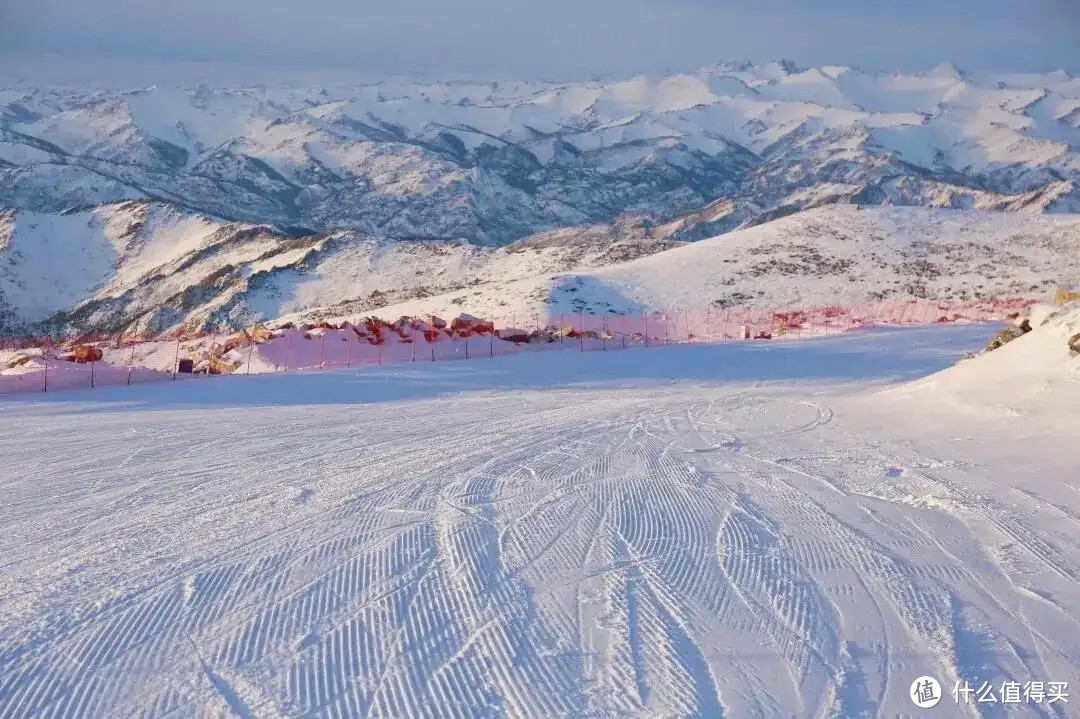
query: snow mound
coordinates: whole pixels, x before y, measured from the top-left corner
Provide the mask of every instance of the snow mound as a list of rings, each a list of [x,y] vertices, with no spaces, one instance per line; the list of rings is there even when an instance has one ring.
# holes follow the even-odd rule
[[[1045,306],[1035,306],[1032,311],[1031,331],[993,351],[967,359],[952,367],[899,389],[890,391],[912,397],[934,397],[974,408],[996,408],[1014,414],[1031,413],[1052,402],[1063,401],[1074,402],[1080,390],[1080,357],[1074,349],[1080,339],[1080,303],[1073,303],[1049,315]]]

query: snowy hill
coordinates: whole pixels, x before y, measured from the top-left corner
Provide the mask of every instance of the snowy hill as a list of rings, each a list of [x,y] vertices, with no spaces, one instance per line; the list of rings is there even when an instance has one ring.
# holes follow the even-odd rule
[[[1065,410],[1068,416],[1075,412],[1075,403],[1080,373],[1080,357],[1071,349],[1080,345],[1080,306],[1074,304],[1064,308],[1058,308],[1051,314],[1038,311],[1031,316],[1031,331],[997,349],[967,360],[922,380],[888,391],[892,395],[940,401],[954,407],[959,406],[990,417],[1030,415],[1045,415],[1051,405]]]
[[[405,299],[429,296],[500,280],[512,280],[603,265],[672,247],[676,242],[644,238],[639,228],[616,226],[586,227],[536,235],[527,242],[497,250],[462,242],[394,241],[346,230],[318,235],[288,236],[262,225],[222,222],[163,203],[127,202],[56,215],[31,212],[0,212],[0,330],[34,330],[47,326],[73,332],[134,329],[158,331],[179,325],[233,327],[331,305],[360,312]]]
[[[361,87],[151,88],[107,91],[54,88],[17,88],[0,91],[0,206],[48,213],[138,198],[162,198],[213,216],[318,233],[348,228],[387,238],[463,239],[480,244],[505,244],[543,230],[608,222],[628,213],[661,224],[715,202],[708,222],[673,230],[683,239],[700,239],[785,212],[831,202],[1064,212],[1080,210],[1080,80],[1063,73],[1040,75],[966,74],[948,66],[926,74],[873,75],[849,68],[801,69],[781,61],[756,66],[727,64],[669,77],[638,77],[619,82],[418,84],[399,79]]]
[[[879,298],[931,298],[1046,297],[1056,284],[1080,279],[1080,216],[1016,214],[910,208],[859,209],[844,204],[822,207],[695,243],[680,242],[640,224],[599,225],[542,233],[497,249],[462,242],[394,241],[349,230],[291,237],[263,225],[221,222],[162,203],[128,202],[58,215],[12,211],[0,216],[0,316],[9,329],[46,325],[74,331],[164,330],[178,325],[239,327],[259,320],[382,317],[471,314],[506,319],[574,313],[602,314],[747,305],[772,308],[860,303]]]
[[[851,206],[828,206],[602,268],[489,283],[438,296],[388,306],[375,313],[388,319],[431,312],[449,317],[463,309],[479,316],[506,318],[581,312],[597,314],[741,306],[791,308],[864,303],[874,299],[1031,297],[1040,299],[1052,293],[1054,284],[1071,282],[1080,277],[1080,215],[1038,216],[913,208],[858,209]]]

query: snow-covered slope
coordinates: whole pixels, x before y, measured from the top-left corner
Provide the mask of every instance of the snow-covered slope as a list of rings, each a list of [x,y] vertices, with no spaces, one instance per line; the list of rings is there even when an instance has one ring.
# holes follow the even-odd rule
[[[939,400],[996,418],[1002,414],[1015,415],[1037,414],[1044,411],[1047,404],[1058,404],[1075,412],[1075,403],[1080,397],[1080,356],[1070,350],[1070,339],[1075,347],[1080,331],[1080,305],[1071,305],[1047,317],[1042,313],[1032,317],[1032,331],[999,348],[967,360],[927,378],[891,391],[894,395]]]
[[[858,209],[844,204],[822,207],[702,241],[687,244],[640,223],[589,226],[542,233],[501,248],[486,248],[463,242],[395,241],[350,231],[290,237],[265,226],[217,221],[162,203],[129,202],[59,215],[15,211],[0,215],[0,311],[8,329],[47,326],[72,331],[139,329],[162,330],[178,325],[237,327],[272,319],[353,319],[373,313],[385,317],[471,314],[503,320],[570,313],[606,314],[745,305],[784,308],[860,303],[881,298],[973,299],[999,297],[1044,298],[1056,284],[1080,280],[1080,217],[905,208]]]
[[[1066,74],[1016,75],[967,74],[947,66],[926,74],[869,74],[850,68],[803,69],[780,61],[761,65],[718,65],[671,77],[637,77],[618,82],[418,84],[399,79],[360,87],[151,88],[108,91],[23,87],[0,93],[0,206],[48,212],[140,197],[169,199],[211,215],[326,233],[346,227],[389,238],[461,238],[481,244],[500,244],[558,227],[611,221],[621,214],[637,214],[661,223],[722,198],[730,203],[693,240],[780,212],[833,201],[1056,211],[1080,211],[1080,81]]]
[[[741,306],[791,308],[862,303],[883,298],[977,299],[999,297],[1046,298],[1055,284],[1075,282],[1080,276],[1080,215],[1039,216],[914,208],[859,209],[852,206],[828,206],[625,262],[587,271],[543,275],[515,281],[497,282],[382,308],[378,314],[387,318],[428,313],[450,315],[463,309],[477,315],[502,318],[582,312],[593,314]]]
[[[670,248],[678,243],[644,237],[640,228],[623,226],[584,227],[537,235],[522,243],[497,250],[460,242],[387,240],[347,230],[318,235],[288,236],[265,226],[218,221],[164,203],[128,202],[57,215],[28,212],[0,212],[0,329],[38,331],[47,328],[69,332],[167,329],[178,325],[235,327],[300,311],[330,306],[358,313],[406,298],[424,297],[489,283],[599,266]]]
[[[501,359],[158,383],[22,397],[0,411],[0,562],[0,713],[6,717],[646,717],[943,717],[998,716],[1071,717],[1080,665],[1080,502],[1075,403],[1050,432],[1032,432],[1027,418],[986,425],[964,417],[929,424],[923,400],[855,403],[880,383],[934,372],[986,341],[985,328],[955,326],[857,333],[803,342],[681,346],[622,352],[550,352]],[[1042,701],[958,706],[950,694],[958,682],[999,695],[1006,683],[1044,682]],[[923,674],[937,678],[943,690],[939,706],[922,712],[912,702],[911,683]],[[1071,702],[1050,701],[1060,681]]]

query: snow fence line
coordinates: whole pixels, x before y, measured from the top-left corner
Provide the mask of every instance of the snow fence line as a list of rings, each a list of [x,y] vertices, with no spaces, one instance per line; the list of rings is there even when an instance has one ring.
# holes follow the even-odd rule
[[[430,361],[467,360],[546,350],[605,351],[676,344],[821,337],[867,327],[1002,321],[1017,317],[1036,300],[1022,298],[969,301],[883,300],[862,305],[775,309],[736,307],[599,315],[581,312],[481,320],[466,314],[448,322],[435,317],[403,318],[393,322],[370,318],[354,323],[267,326],[263,325],[214,333],[190,334],[172,333],[155,336],[89,335],[66,338],[0,337],[0,394],[38,392],[150,382],[187,380],[196,375],[257,374]]]

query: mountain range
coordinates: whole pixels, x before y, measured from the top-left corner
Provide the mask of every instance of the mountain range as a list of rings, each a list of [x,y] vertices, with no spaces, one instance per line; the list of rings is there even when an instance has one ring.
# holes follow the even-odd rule
[[[4,327],[163,328],[183,323],[231,322],[320,307],[375,309],[417,296],[455,290],[451,282],[365,282],[324,287],[307,303],[290,295],[282,302],[235,301],[236,273],[247,282],[279,282],[284,267],[301,274],[331,255],[384,256],[406,264],[390,274],[423,275],[414,254],[477,258],[514,249],[560,255],[547,274],[629,260],[830,204],[907,206],[1031,214],[1080,212],[1080,79],[1067,74],[967,74],[948,64],[924,74],[872,74],[845,67],[802,68],[779,62],[714,65],[689,74],[608,82],[415,83],[400,78],[364,86],[218,88],[202,86],[105,90],[53,87],[0,89],[0,321]],[[217,277],[188,275],[212,255],[222,263]],[[486,279],[456,273],[465,283]]]

